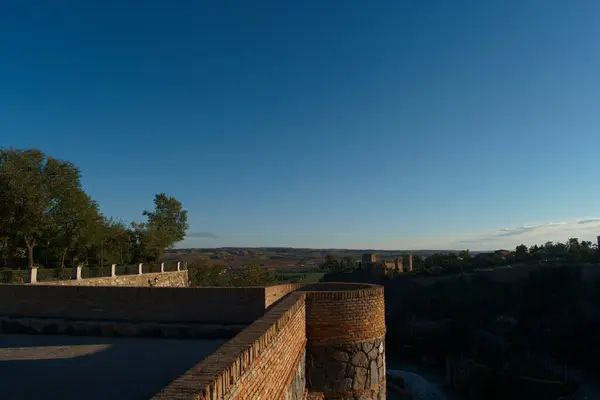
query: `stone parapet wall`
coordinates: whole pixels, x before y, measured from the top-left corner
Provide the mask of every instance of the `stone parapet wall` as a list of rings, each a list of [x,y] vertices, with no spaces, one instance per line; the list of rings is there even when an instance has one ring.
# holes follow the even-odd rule
[[[150,273],[134,275],[120,275],[112,277],[103,277],[83,279],[62,280],[58,281],[41,282],[35,283],[38,285],[73,286],[122,286],[145,287],[189,287],[188,270],[168,272]]]
[[[384,400],[386,395],[385,364],[385,344],[384,337],[360,342],[340,344],[321,344],[307,347],[307,385],[311,390],[322,391],[326,399],[371,400]]]
[[[298,400],[303,398],[305,390],[304,377],[304,359],[306,338],[305,334],[306,312],[304,295],[300,293],[293,293],[275,305],[261,318],[256,321],[206,359],[192,368],[153,398],[159,400],[175,399],[186,400],[273,399]]]

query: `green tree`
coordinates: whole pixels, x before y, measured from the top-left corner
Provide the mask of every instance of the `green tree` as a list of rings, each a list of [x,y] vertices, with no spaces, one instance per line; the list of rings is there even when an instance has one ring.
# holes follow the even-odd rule
[[[320,268],[324,270],[329,273],[332,273],[341,272],[344,268],[343,264],[340,259],[339,261],[333,254],[329,253],[325,255],[325,260],[321,265],[320,263]]]
[[[357,268],[357,264],[355,260],[351,257],[349,256],[345,256],[341,261],[341,263],[343,267],[343,269],[352,271],[356,269]]]
[[[96,203],[82,190],[70,190],[62,193],[57,200],[56,205],[51,214],[51,221],[47,232],[50,244],[60,250],[60,266],[64,268],[66,257],[69,251],[75,250],[76,246],[82,246],[87,241],[87,245],[90,245],[90,238],[93,231],[99,229],[102,223],[102,219]]]
[[[53,216],[62,199],[66,197],[69,191],[81,191],[79,170],[71,163],[55,159],[47,156],[38,150],[1,149],[0,154],[0,212],[4,228],[11,236],[25,244],[27,251],[28,266],[34,266],[34,255],[33,251],[37,244],[43,242],[43,236],[53,229]]]
[[[527,246],[523,244],[516,246],[515,253],[515,258],[518,260],[524,260],[528,258],[529,254],[529,250]]]
[[[463,259],[463,260],[467,260],[471,259],[471,254],[469,250],[467,249],[459,252],[459,257]]]
[[[123,221],[119,221],[109,218],[105,223],[107,231],[107,252],[106,259],[109,263],[122,264],[133,262],[133,256],[134,250],[132,247],[134,234]]]
[[[144,255],[151,260],[158,260],[163,253],[165,249],[170,248],[176,243],[184,239],[188,228],[187,219],[187,211],[183,210],[181,202],[172,197],[167,197],[164,193],[156,194],[154,201],[155,207],[154,211],[144,211],[143,215],[147,217],[147,222],[136,226],[138,231],[140,240],[143,244]]]

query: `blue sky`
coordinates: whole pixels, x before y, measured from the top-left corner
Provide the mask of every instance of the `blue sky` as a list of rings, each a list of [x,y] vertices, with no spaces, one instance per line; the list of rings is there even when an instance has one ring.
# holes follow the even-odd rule
[[[19,1],[0,5],[0,146],[36,147],[53,156],[72,161],[82,169],[84,185],[105,214],[128,221],[141,219],[141,210],[151,207],[154,194],[162,191],[181,200],[189,213],[190,235],[180,246],[276,246],[372,248],[456,248],[489,249],[578,237],[592,240],[600,230],[598,209],[600,165],[600,1],[365,1],[325,2],[239,1],[71,1]]]

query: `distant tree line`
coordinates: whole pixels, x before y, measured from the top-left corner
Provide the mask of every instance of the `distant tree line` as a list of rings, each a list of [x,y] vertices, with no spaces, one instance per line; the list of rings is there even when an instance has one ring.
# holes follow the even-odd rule
[[[346,256],[342,258],[338,258],[335,254],[329,253],[325,255],[325,261],[318,266],[327,273],[351,272],[361,267],[360,263],[349,256]]]
[[[72,163],[51,157],[36,149],[0,149],[0,266],[16,267],[40,265],[46,267],[63,267],[78,264],[102,265],[106,263],[128,264],[134,262],[155,262],[162,256],[165,250],[184,238],[187,227],[187,213],[178,200],[163,193],[155,194],[153,210],[143,211],[144,221],[127,223],[101,214],[98,204],[82,188],[80,170]]]
[[[600,253],[596,245],[589,241],[581,241],[577,238],[571,238],[565,242],[548,242],[542,245],[527,246],[522,244],[516,247],[514,251],[504,250],[498,250],[494,252],[479,253],[475,255],[469,250],[453,251],[445,253],[434,253],[426,257],[413,254],[413,274],[424,275],[437,275],[472,272],[480,269],[511,265],[517,265],[556,261],[589,263],[600,262]],[[341,258],[329,252],[319,267],[327,273],[348,273],[362,269],[361,263],[348,256]],[[385,261],[379,261],[370,267],[386,268]]]
[[[473,256],[469,250],[464,250],[459,252],[435,253],[425,258],[413,258],[413,264],[417,272],[425,274],[436,274],[468,272],[484,268],[491,268],[506,265],[516,266],[550,262],[554,261],[591,263],[600,261],[600,253],[596,245],[589,241],[581,241],[577,238],[571,238],[565,242],[547,242],[542,245],[527,246],[523,244],[516,246],[515,251],[499,250],[487,253],[480,253]]]
[[[255,264],[237,267],[230,267],[223,265],[209,265],[203,260],[198,260],[188,265],[188,273],[192,286],[230,287],[251,286],[265,286],[277,283],[277,279],[275,274]]]

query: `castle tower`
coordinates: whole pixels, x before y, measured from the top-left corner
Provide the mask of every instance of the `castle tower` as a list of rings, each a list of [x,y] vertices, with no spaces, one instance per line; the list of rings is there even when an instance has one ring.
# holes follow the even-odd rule
[[[397,257],[394,261],[395,265],[395,268],[397,272],[402,273],[403,271],[403,262],[398,258]]]
[[[408,255],[403,255],[402,263],[403,267],[403,272],[412,272],[413,268],[413,259],[412,254],[406,254]]]
[[[385,348],[385,331],[384,292],[383,287],[365,284],[340,283],[311,285],[301,290],[306,290],[306,370],[307,388],[315,392],[322,392],[326,399],[386,399]]]
[[[376,258],[377,260],[376,254],[372,253],[364,253],[366,254],[362,254],[361,261],[363,266],[376,263]]]

